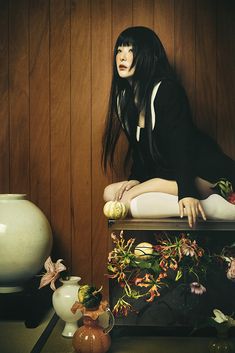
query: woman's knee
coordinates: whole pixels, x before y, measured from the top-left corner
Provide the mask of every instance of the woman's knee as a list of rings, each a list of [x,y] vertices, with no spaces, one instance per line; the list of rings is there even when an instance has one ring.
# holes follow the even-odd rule
[[[122,182],[119,182],[107,185],[104,190],[103,195],[103,200],[106,202],[111,201],[115,199],[115,195],[117,191],[121,186],[123,184],[123,180]]]
[[[105,187],[103,194],[103,198],[105,202],[114,200],[116,192],[118,187],[118,186],[116,185],[120,183],[112,183],[114,184],[110,184]]]
[[[103,198],[105,202],[112,200],[113,199],[112,195],[113,197],[113,189],[112,185],[114,184],[109,184],[111,185],[106,186],[103,193]]]
[[[198,190],[201,197],[203,199],[208,197],[214,193],[213,188],[216,185],[200,177],[196,177],[195,182],[195,186],[196,184],[197,190]]]

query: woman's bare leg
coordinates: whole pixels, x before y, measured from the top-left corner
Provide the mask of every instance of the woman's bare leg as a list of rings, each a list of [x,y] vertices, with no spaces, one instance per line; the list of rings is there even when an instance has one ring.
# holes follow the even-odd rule
[[[135,186],[129,190],[124,193],[123,197],[120,201],[127,203],[133,198],[144,193],[153,191],[166,193],[176,195],[178,195],[178,189],[176,181],[162,179],[158,178],[155,178],[139,184]],[[114,183],[107,186],[104,190],[103,198],[105,202],[112,200],[115,200],[115,196],[117,192],[117,190],[127,181],[123,181],[115,183]]]
[[[195,182],[195,184],[200,194],[202,199],[206,198],[215,193],[213,189],[212,188],[216,185],[214,184],[209,182],[199,177],[196,177]]]
[[[123,202],[129,207],[131,215],[136,218],[158,218],[179,216],[178,195],[177,182],[156,178],[138,185],[126,192],[121,200]],[[214,193],[212,187],[215,185],[198,177],[195,181],[202,199],[201,203],[208,219],[212,219],[235,220],[235,207],[220,196]],[[118,189],[120,188],[124,181],[116,183],[106,186],[104,193],[104,201],[106,202],[115,199],[115,195]],[[184,216],[187,216],[186,211]],[[154,188],[154,191],[150,190]]]
[[[144,193],[151,192],[158,192],[165,193],[177,196],[178,194],[178,187],[176,181],[172,180],[167,180],[159,178],[155,178],[150,180],[149,180],[140,184],[125,192],[124,196],[122,201],[130,200],[135,197]],[[207,197],[214,193],[211,187],[214,185],[201,178],[197,177],[195,181],[196,185],[198,189],[202,199]],[[105,188],[103,197],[105,202],[112,200],[115,200],[115,195],[117,191],[126,181],[123,181],[115,183],[109,185]]]

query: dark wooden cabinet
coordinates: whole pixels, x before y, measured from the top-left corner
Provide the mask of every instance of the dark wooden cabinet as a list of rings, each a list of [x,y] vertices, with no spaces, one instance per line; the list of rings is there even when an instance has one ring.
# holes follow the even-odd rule
[[[125,331],[134,335],[140,335],[144,332],[148,335],[188,335],[192,330],[195,321],[204,316],[208,317],[213,314],[213,308],[217,308],[230,315],[235,309],[233,298],[235,294],[235,284],[227,279],[226,275],[225,267],[218,271],[206,278],[207,290],[206,294],[200,296],[192,295],[185,296],[184,292],[177,286],[164,292],[149,305],[143,301],[136,304],[142,316],[131,313],[126,318],[122,317],[117,317],[116,324],[117,334],[125,335]],[[117,234],[123,230],[125,238],[136,238],[135,245],[142,241],[153,243],[161,232],[176,236],[176,237],[182,233],[189,233],[197,239],[198,243],[207,244],[209,251],[217,253],[217,251],[225,246],[235,242],[235,221],[217,221],[211,220],[205,221],[199,220],[193,229],[188,226],[187,219],[170,218],[168,219],[137,219],[109,220],[109,230]],[[121,292],[120,285],[114,280],[109,280],[109,285],[110,301],[112,307],[117,300]],[[200,331],[195,334],[209,336],[215,333],[211,327],[207,327]]]

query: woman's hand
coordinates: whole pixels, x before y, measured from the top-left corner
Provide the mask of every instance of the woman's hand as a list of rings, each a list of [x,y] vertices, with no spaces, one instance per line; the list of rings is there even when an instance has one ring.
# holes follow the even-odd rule
[[[206,220],[206,216],[202,206],[201,205],[199,200],[191,197],[187,197],[182,199],[179,201],[179,209],[180,217],[182,218],[184,215],[184,209],[185,209],[188,219],[189,226],[192,228],[195,224],[198,217],[198,216],[202,215],[200,216],[205,220]]]
[[[125,181],[117,191],[115,195],[115,200],[121,200],[125,193],[126,192],[128,191],[135,186],[141,183],[137,180],[128,180],[130,181]]]

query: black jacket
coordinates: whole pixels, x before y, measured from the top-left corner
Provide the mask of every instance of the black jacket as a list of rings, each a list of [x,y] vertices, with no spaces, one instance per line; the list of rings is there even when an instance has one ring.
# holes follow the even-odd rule
[[[142,182],[157,177],[176,181],[178,185],[178,192],[179,200],[185,197],[200,197],[195,185],[195,181],[196,175],[211,182],[215,182],[222,178],[230,179],[235,189],[235,163],[232,159],[225,155],[215,141],[200,131],[193,123],[187,97],[183,89],[177,82],[169,80],[163,80],[159,86],[154,102],[154,111],[155,117],[152,128],[151,135],[152,142],[149,148],[149,140],[147,128],[140,129],[136,137],[136,124],[130,123],[128,133],[126,130],[132,149],[133,163],[131,173],[129,179],[136,179]],[[139,133],[139,141],[136,140]],[[151,157],[150,148],[153,152]]]

